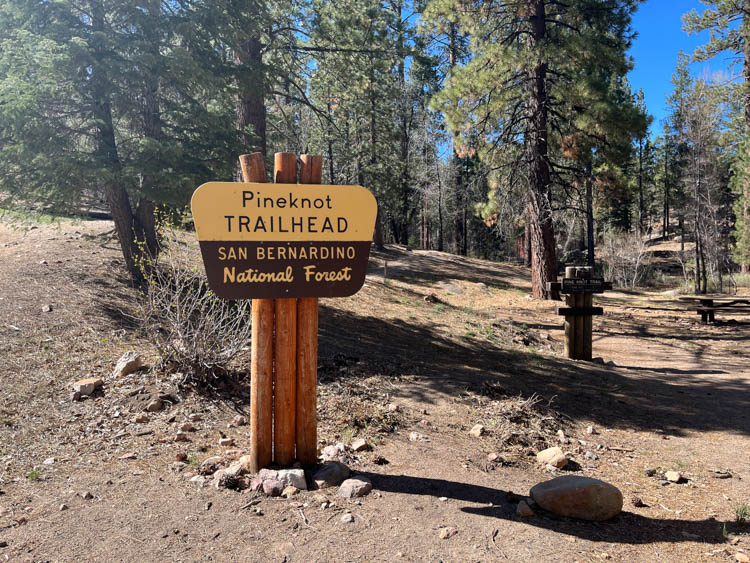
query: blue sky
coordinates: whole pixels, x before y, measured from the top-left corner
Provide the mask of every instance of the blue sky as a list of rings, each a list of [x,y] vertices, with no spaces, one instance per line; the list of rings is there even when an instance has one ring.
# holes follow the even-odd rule
[[[655,118],[650,131],[653,136],[660,135],[667,112],[666,98],[672,91],[671,78],[675,68],[679,50],[691,54],[696,46],[702,45],[708,41],[708,32],[690,36],[682,31],[682,15],[694,8],[700,13],[707,7],[698,0],[648,0],[638,8],[633,18],[633,28],[638,34],[630,51],[635,63],[635,68],[628,76],[634,90],[643,89],[648,112]],[[694,63],[691,67],[691,73],[696,76],[706,72],[712,73],[726,68],[728,63],[721,55],[705,63]]]

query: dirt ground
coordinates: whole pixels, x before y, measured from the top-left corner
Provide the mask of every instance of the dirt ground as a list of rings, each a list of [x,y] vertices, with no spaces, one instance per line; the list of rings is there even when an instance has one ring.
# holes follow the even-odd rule
[[[290,499],[260,497],[190,482],[198,463],[211,455],[239,456],[248,442],[248,426],[226,428],[238,413],[247,414],[248,395],[198,394],[178,388],[172,376],[148,369],[117,379],[110,374],[119,356],[129,349],[141,352],[155,365],[154,349],[143,337],[135,320],[136,293],[127,283],[109,222],[100,221],[17,221],[0,220],[0,561],[358,561],[381,560],[430,561],[735,561],[750,553],[750,525],[736,522],[737,512],[750,502],[750,416],[749,318],[722,318],[723,324],[704,326],[667,289],[610,293],[594,298],[606,311],[594,321],[594,353],[602,363],[575,362],[562,358],[562,321],[552,303],[530,300],[528,273],[522,267],[395,247],[373,255],[365,288],[352,298],[321,301],[319,372],[319,435],[321,446],[364,436],[373,451],[347,454],[345,462],[374,482],[374,492],[355,501],[335,498],[335,489],[305,492]],[[536,450],[557,443],[557,430],[563,430],[572,464],[560,473],[592,476],[612,482],[625,494],[624,512],[610,522],[592,523],[557,517],[541,510],[528,519],[516,516],[516,504],[534,484],[553,476],[534,464]],[[172,394],[169,407],[139,425],[132,417],[143,408],[137,398],[158,392]],[[81,402],[71,401],[72,382],[88,375],[104,378],[104,391]],[[176,429],[188,419],[198,419],[188,442],[174,442]],[[680,470],[685,482],[665,485],[658,478],[665,470]],[[217,445],[222,435],[236,439],[233,453]],[[488,430],[480,439],[467,433],[478,422]],[[455,536],[439,539],[443,527],[456,528]],[[502,455],[502,463],[486,461],[493,451]],[[340,521],[345,511],[354,514],[353,524]],[[187,464],[173,463],[180,452],[188,455]],[[388,404],[398,404],[398,412],[385,416]]]

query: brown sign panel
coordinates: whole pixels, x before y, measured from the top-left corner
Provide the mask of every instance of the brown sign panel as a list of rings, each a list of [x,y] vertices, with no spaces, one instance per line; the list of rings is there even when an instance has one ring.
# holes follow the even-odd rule
[[[602,278],[562,278],[562,284],[561,293],[566,294],[585,294],[602,293],[606,290],[604,279]]]
[[[200,186],[193,195],[191,206],[209,285],[218,296],[230,299],[319,297],[344,297],[356,293],[364,283],[377,208],[376,201],[369,191],[359,186],[344,186],[230,183],[212,182]]]

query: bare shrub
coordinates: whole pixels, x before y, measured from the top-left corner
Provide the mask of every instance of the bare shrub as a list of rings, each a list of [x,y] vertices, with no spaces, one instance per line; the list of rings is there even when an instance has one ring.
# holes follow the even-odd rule
[[[182,383],[203,386],[215,383],[217,379],[227,375],[230,362],[248,343],[251,332],[251,301],[228,301],[218,297],[209,289],[198,258],[197,249],[181,237],[178,231],[168,228],[163,238],[161,254],[145,270],[146,283],[139,312],[140,321],[147,335],[157,348],[163,364],[173,370],[183,373]]]
[[[601,253],[605,277],[619,287],[635,288],[643,283],[648,278],[648,265],[646,260],[648,248],[646,241],[636,233],[609,231],[603,235],[603,248]]]

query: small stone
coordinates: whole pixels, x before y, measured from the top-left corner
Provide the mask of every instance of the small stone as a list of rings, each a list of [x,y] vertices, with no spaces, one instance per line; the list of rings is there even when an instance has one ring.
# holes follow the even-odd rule
[[[133,418],[133,422],[141,424],[142,423],[148,423],[150,419],[146,413],[139,413]]]
[[[250,455],[243,455],[238,459],[238,463],[242,466],[243,473],[247,474],[252,473],[252,459]]]
[[[225,437],[219,439],[219,446],[222,447],[230,447],[234,445],[234,441],[233,438]]]
[[[568,438],[567,437],[562,429],[557,430],[558,441],[562,444],[568,444],[569,442]]]
[[[59,510],[62,511],[64,511],[69,509],[69,506],[66,504],[62,504],[59,506]]]
[[[103,386],[103,382],[101,378],[86,378],[75,382],[73,386],[74,391],[80,393],[81,396],[85,396],[93,394],[95,390]]]
[[[516,514],[521,517],[529,517],[534,516],[534,513],[525,500],[523,500],[518,503],[516,510]]]
[[[451,527],[445,527],[440,529],[439,535],[440,539],[444,540],[449,538],[457,534],[458,532],[457,528]]]
[[[281,481],[273,479],[265,479],[262,486],[265,494],[272,497],[280,496],[283,491],[285,487]]]
[[[323,461],[328,461],[334,459],[338,456],[345,451],[345,446],[341,443],[337,443],[337,444],[324,447],[321,454]]]
[[[351,498],[364,496],[372,490],[372,483],[368,478],[361,476],[357,476],[352,478],[347,479],[342,483],[337,492],[337,496],[345,498]]]
[[[352,523],[355,521],[354,515],[351,513],[346,513],[341,516],[340,521],[345,524]]]
[[[586,451],[584,455],[584,458],[588,460],[597,460],[598,458],[598,456],[594,453],[590,451]]]
[[[188,416],[188,420],[192,422],[197,422],[201,421],[201,416],[198,414],[197,414],[193,413],[195,414],[191,414]]]
[[[314,484],[315,488],[321,489],[340,485],[350,474],[349,468],[345,464],[335,461],[327,463],[319,468],[312,476],[312,481]]]
[[[411,432],[409,436],[409,441],[427,441],[427,437],[422,434],[418,432]]]
[[[598,433],[597,429],[593,426],[588,426],[586,429],[586,433],[589,435],[593,435],[598,434]]]
[[[264,468],[258,472],[257,477],[265,481],[268,479],[277,480],[278,472],[279,471]]]
[[[392,413],[399,412],[400,410],[400,406],[394,403],[389,403],[386,408],[387,411]]]
[[[237,427],[241,426],[245,426],[249,424],[247,417],[246,417],[242,415],[238,415],[233,418],[233,419],[230,424],[230,426]]]
[[[480,424],[475,424],[469,432],[470,435],[474,437],[480,437],[484,434],[485,430],[484,426]]]
[[[439,497],[439,499],[438,500],[442,502],[446,502],[448,499],[448,497],[442,496],[444,497]]]
[[[136,457],[136,453],[134,452],[129,452],[119,457],[120,460],[126,460],[135,459]]]
[[[653,476],[657,473],[657,469],[652,467],[650,467],[644,469],[644,475],[648,477],[652,477]]]
[[[610,519],[621,512],[623,504],[623,496],[617,487],[603,481],[587,477],[572,475],[568,475],[555,478],[538,484],[531,488],[530,494],[533,500],[542,508],[561,516],[597,521]]]
[[[683,478],[680,472],[676,471],[666,471],[665,476],[666,480],[673,483],[679,483],[682,479]]]
[[[188,422],[184,422],[180,427],[181,432],[194,432],[195,428],[192,423]]]
[[[144,359],[141,355],[134,351],[128,351],[123,354],[118,361],[113,371],[112,376],[116,378],[123,377],[144,367],[145,363]]]
[[[82,396],[80,392],[76,391],[70,393],[70,400],[75,402],[80,401]]]
[[[44,466],[45,465],[53,465],[55,462],[56,461],[54,457],[50,457],[48,458],[47,458],[42,462]]]
[[[647,507],[647,506],[641,498],[637,496],[634,496],[631,498],[631,502],[634,507]]]
[[[48,304],[44,305],[43,305],[41,310],[45,313],[48,313],[53,311],[53,306]]]
[[[147,403],[146,408],[145,406],[145,411],[150,412],[157,412],[162,410],[164,405],[162,399],[156,398]]]
[[[282,497],[286,498],[290,498],[295,495],[299,493],[301,491],[297,487],[289,485],[284,488],[281,494]]]
[[[248,489],[251,492],[256,492],[262,490],[263,486],[263,480],[260,479],[256,477],[251,480]]]
[[[293,486],[301,490],[307,490],[305,474],[303,469],[291,469],[287,470],[280,470],[277,475],[277,479],[287,485]]]
[[[190,482],[198,484],[200,486],[204,486],[206,483],[207,479],[208,478],[202,475],[196,475],[189,479]]]
[[[537,460],[540,464],[547,464],[558,469],[566,466],[568,462],[567,458],[559,447],[555,446],[541,451],[536,454]]]
[[[90,500],[94,498],[94,496],[91,492],[87,491],[81,495],[84,500]]]
[[[369,450],[370,448],[369,444],[363,438],[359,438],[351,441],[350,448],[355,452],[359,452]]]
[[[233,463],[227,468],[223,471],[226,475],[230,475],[234,477],[238,477],[244,474],[244,468],[242,464],[238,461]]]
[[[186,433],[182,432],[183,431],[178,431],[175,435],[175,441],[178,442],[188,442],[189,438]]]
[[[738,563],[750,563],[750,557],[748,557],[745,553],[739,552],[735,554],[735,558]]]
[[[488,462],[493,463],[499,463],[503,464],[504,460],[500,454],[495,452],[488,454],[487,459]]]
[[[181,462],[185,462],[186,461],[188,457],[186,453],[184,452],[177,452],[175,455],[175,461]]]

